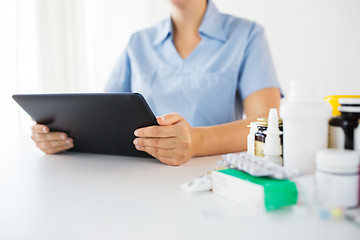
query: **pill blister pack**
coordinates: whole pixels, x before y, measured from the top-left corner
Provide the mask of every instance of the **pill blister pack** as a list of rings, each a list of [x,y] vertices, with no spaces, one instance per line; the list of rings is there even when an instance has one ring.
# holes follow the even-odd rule
[[[219,162],[222,166],[226,167],[240,170],[245,172],[253,176],[260,177],[269,177],[277,179],[287,179],[295,177],[299,175],[299,171],[292,169],[286,168],[270,161],[264,159],[264,158],[248,154],[247,151],[239,154],[231,154],[223,155],[223,160]]]

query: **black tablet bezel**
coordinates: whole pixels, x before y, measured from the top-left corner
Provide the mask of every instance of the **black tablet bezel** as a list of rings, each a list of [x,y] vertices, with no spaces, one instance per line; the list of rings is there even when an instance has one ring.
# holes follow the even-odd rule
[[[17,94],[13,95],[13,99],[38,123],[47,125],[51,131],[58,131],[65,132],[74,139],[74,147],[68,151],[103,154],[133,156],[140,157],[152,157],[146,153],[137,150],[133,144],[134,136],[134,132],[137,128],[158,125],[155,117],[142,95],[138,93],[65,93],[61,94]]]

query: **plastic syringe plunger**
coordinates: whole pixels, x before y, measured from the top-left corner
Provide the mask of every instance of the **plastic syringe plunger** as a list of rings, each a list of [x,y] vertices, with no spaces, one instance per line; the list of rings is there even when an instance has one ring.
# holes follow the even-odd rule
[[[265,158],[267,158],[272,161],[282,165],[282,157],[281,159],[282,149],[280,135],[282,133],[279,129],[279,124],[278,126],[279,120],[278,114],[276,108],[272,108],[269,113],[268,120],[268,127],[266,131],[264,132],[266,135],[265,143],[264,148],[264,152]]]

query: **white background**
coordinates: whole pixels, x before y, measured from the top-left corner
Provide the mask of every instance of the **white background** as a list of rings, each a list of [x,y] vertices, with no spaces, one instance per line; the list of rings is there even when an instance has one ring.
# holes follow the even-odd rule
[[[152,25],[170,14],[170,4],[165,0],[34,0],[0,0],[0,94],[1,114],[0,123],[2,127],[3,135],[16,133],[20,131],[27,132],[30,124],[29,118],[15,105],[11,98],[11,94],[18,93],[47,92],[98,92],[102,91],[111,70],[126,44],[131,33]],[[320,83],[322,96],[333,94],[360,94],[360,0],[213,0],[220,11],[256,21],[265,27],[280,82],[286,96],[290,80],[308,80]]]

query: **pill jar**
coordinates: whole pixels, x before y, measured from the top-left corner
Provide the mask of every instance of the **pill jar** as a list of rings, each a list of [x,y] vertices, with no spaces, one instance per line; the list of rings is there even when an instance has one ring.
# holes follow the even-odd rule
[[[360,117],[360,98],[341,98],[338,103],[342,105],[337,108],[341,114],[338,116],[331,118],[329,122],[329,148],[348,149],[359,149],[360,147],[356,145],[360,144],[359,140],[354,146],[356,141],[354,137],[355,133],[358,129]]]
[[[268,119],[266,118],[258,118],[257,121],[257,131],[255,134],[255,155],[259,157],[264,157],[263,149],[264,147],[266,136],[266,134],[264,133],[267,129],[268,123]],[[279,119],[279,130],[282,131],[283,131],[283,126],[282,119]],[[283,134],[280,135],[281,141],[281,145],[283,145]]]
[[[257,131],[257,122],[251,122],[250,125],[247,126],[251,128],[250,129],[249,133],[247,137],[247,152],[252,155],[256,154],[255,153],[255,134]]]
[[[353,208],[359,205],[359,172],[360,156],[359,152],[353,150],[335,149],[323,149],[316,152],[316,171],[315,175],[316,183],[316,192],[317,202],[323,207],[332,207]]]

